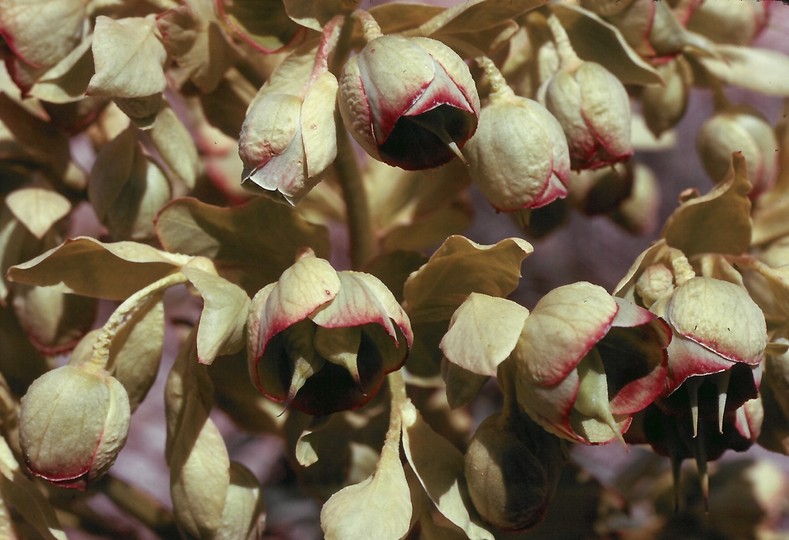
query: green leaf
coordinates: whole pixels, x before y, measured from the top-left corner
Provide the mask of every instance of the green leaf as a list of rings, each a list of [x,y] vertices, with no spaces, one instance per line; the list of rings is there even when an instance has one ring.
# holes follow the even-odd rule
[[[712,75],[725,85],[733,85],[766,95],[773,96],[789,97],[789,56],[775,50],[720,44],[715,46],[715,51],[720,57],[700,55],[697,59]]]
[[[409,399],[401,405],[401,414],[403,425],[402,442],[406,457],[423,488],[440,513],[455,525],[464,530],[469,539],[494,539],[493,535],[475,522],[470,510],[473,506],[467,491],[464,473],[464,459],[462,453],[447,440],[434,432],[425,422],[416,408]]]
[[[751,237],[751,222],[750,217],[751,203],[748,197],[751,187],[747,174],[745,161],[741,153],[737,152],[732,155],[732,164],[727,178],[713,188],[708,194],[686,200],[668,219],[661,234],[669,246],[679,249],[688,257],[700,253],[714,253],[738,255],[745,253],[749,248]]]
[[[170,200],[171,193],[169,184],[162,170],[145,155],[137,138],[137,128],[130,126],[102,148],[97,157],[91,172],[88,187],[88,196],[99,220],[106,225],[112,235],[118,239],[144,240],[153,236],[153,219],[161,207]]]
[[[567,31],[573,48],[581,59],[601,64],[624,83],[641,85],[662,83],[661,78],[656,70],[639,56],[627,42],[617,28],[606,22],[595,14],[582,8],[568,4],[555,4],[550,7]]]
[[[449,361],[477,375],[496,376],[498,365],[508,358],[518,341],[529,311],[515,302],[500,298],[472,292],[453,315],[449,328],[440,345],[442,351]]]
[[[94,73],[94,66],[91,52],[92,36],[88,36],[65,57],[37,78],[29,92],[31,96],[50,103],[70,103],[83,99],[90,80]]]
[[[249,310],[250,300],[245,291],[236,285],[216,275],[187,266],[181,269],[203,298],[204,304],[198,327],[197,338],[198,361],[202,364],[211,364],[218,355],[226,355],[238,352],[244,345],[244,328]]]
[[[191,190],[195,185],[200,166],[197,149],[191,134],[170,107],[163,107],[158,113],[153,128],[146,133],[150,138],[153,146],[169,169]]]
[[[181,255],[166,253],[147,245],[131,242],[103,243],[88,236],[71,239],[33,259],[8,269],[8,277],[13,281],[30,285],[51,286],[62,292],[115,300],[122,300],[151,283],[177,270],[191,258]]]
[[[405,284],[405,308],[412,323],[432,321],[449,320],[459,305],[473,292],[502,297],[506,296],[516,288],[519,280],[521,262],[534,250],[527,241],[516,238],[505,239],[494,245],[479,245],[461,236],[450,236],[427,263],[410,277]]]
[[[17,219],[38,239],[42,239],[54,224],[68,214],[71,209],[71,204],[69,200],[55,191],[44,187],[30,186],[13,191],[6,196],[5,203]]]
[[[92,48],[96,74],[91,79],[87,91],[87,95],[128,98],[142,98],[159,94],[166,88],[166,82],[163,67],[167,57],[165,49],[157,35],[156,20],[153,15],[144,18],[138,17],[130,17],[116,20],[101,15],[96,18]]]
[[[201,255],[213,259],[221,276],[239,285],[251,296],[265,285],[276,281],[285,269],[291,266],[303,247],[310,246],[319,257],[327,257],[329,252],[328,231],[323,227],[307,223],[289,208],[263,198],[256,198],[243,205],[229,208],[210,205],[191,198],[184,198],[172,202],[161,211],[156,222],[156,230],[163,246],[169,251],[191,255]]]
[[[0,436],[0,492],[3,506],[9,504],[32,526],[41,537],[47,540],[66,540],[66,536],[51,505],[37,485],[24,475],[20,469],[19,464],[5,438]],[[0,523],[4,520],[0,516]]]
[[[374,473],[362,482],[344,488],[333,495],[324,505],[321,511],[321,525],[327,540],[335,540],[355,538],[387,538],[398,539],[404,537],[409,530],[412,512],[411,497],[399,453],[400,423],[396,422],[394,426],[390,426],[382,452]]]

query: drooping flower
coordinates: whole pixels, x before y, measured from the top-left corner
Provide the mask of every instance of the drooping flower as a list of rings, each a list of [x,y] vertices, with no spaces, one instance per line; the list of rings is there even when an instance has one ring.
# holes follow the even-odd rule
[[[388,164],[410,170],[431,168],[449,162],[476,130],[479,111],[479,97],[468,67],[454,51],[437,40],[419,37],[408,38],[394,35],[384,35],[370,40],[361,52],[346,63],[340,77],[339,106],[344,122],[357,142],[373,157]]]
[[[372,275],[353,271],[335,271],[327,261],[307,252],[274,283],[262,288],[253,299],[247,328],[250,377],[260,391],[272,399],[311,414],[321,415],[361,406],[377,393],[386,374],[402,366],[413,340],[410,323],[405,313],[385,285]]]
[[[600,287],[583,281],[555,289],[543,297],[526,320],[518,342],[510,358],[515,367],[517,398],[523,410],[548,431],[569,440],[590,444],[604,443],[623,436],[629,427],[633,415],[651,404],[663,391],[666,373],[666,348],[670,340],[670,333],[665,323],[646,310],[610,295]]]
[[[567,184],[570,171],[570,159],[567,143],[561,126],[549,112],[536,101],[517,96],[496,72],[492,72],[492,63],[486,59],[481,61],[486,68],[489,78],[495,82],[487,105],[482,109],[477,132],[466,145],[466,154],[472,179],[489,202],[497,209],[503,211],[513,211],[525,208],[539,208],[567,195]]]

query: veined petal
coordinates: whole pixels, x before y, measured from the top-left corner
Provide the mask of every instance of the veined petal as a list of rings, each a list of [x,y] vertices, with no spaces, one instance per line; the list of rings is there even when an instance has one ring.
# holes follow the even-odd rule
[[[553,289],[539,301],[525,323],[518,345],[513,354],[518,356],[517,367],[536,384],[543,386],[551,386],[556,384],[573,370],[581,360],[608,332],[619,308],[616,302],[602,287],[586,282],[580,282]]]

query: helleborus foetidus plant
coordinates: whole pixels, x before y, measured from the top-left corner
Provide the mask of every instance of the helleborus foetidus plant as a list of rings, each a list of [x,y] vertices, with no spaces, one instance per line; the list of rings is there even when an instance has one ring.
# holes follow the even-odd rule
[[[641,459],[617,462],[615,513],[600,481],[579,482],[600,472],[588,455],[615,449],[571,448],[572,468],[564,467],[567,447],[621,440],[642,444],[675,463],[694,457],[705,479],[707,461],[754,444],[787,454],[789,426],[783,397],[789,292],[786,265],[788,141],[774,109],[752,95],[789,97],[789,56],[765,47],[786,15],[775,4],[633,0],[480,0],[434,3],[278,0],[35,2],[0,0],[0,384],[0,529],[10,537],[64,538],[59,517],[73,529],[105,530],[107,538],[128,535],[94,500],[100,491],[158,537],[249,538],[273,532],[291,535],[278,507],[266,525],[260,484],[297,481],[324,504],[310,522],[325,538],[411,537],[491,539],[517,527],[571,538],[637,527],[648,537],[671,537],[671,519],[652,519],[662,505]],[[627,242],[589,216],[603,215],[633,235],[651,233],[661,214],[659,203],[686,188],[657,238],[639,255],[612,295],[599,286],[633,261]],[[166,434],[165,460],[146,454],[143,468],[166,486],[128,475],[128,460],[117,459],[129,415],[136,415],[124,453],[151,450],[149,430]],[[707,115],[697,154],[710,179],[690,172],[696,160],[662,152],[677,141],[692,140]],[[164,382],[164,422],[148,412],[161,404],[157,381]],[[727,105],[734,85],[747,113]],[[62,496],[48,483],[86,488]],[[748,521],[741,536],[770,534]],[[572,519],[563,519],[559,506],[573,507]],[[271,462],[289,471],[271,475]],[[217,407],[234,423],[218,421]],[[622,478],[640,478],[637,490]]]

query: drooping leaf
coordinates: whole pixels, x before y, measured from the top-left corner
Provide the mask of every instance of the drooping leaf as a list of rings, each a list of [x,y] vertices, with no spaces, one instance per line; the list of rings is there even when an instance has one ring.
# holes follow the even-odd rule
[[[748,250],[751,238],[750,201],[748,197],[751,187],[747,174],[745,161],[741,153],[737,152],[732,155],[732,165],[726,178],[705,195],[696,197],[686,201],[668,218],[661,235],[669,246],[679,249],[688,257],[698,253],[714,253],[740,255]]]
[[[38,239],[42,239],[54,224],[68,214],[71,209],[71,203],[67,198],[53,190],[37,186],[30,186],[13,191],[6,196],[5,203],[17,219]]]
[[[705,56],[697,58],[707,70],[723,84],[738,86],[752,91],[771,96],[789,97],[789,56],[776,50],[720,44],[715,46],[715,51],[720,57]]]
[[[379,538],[402,538],[409,530],[412,511],[411,499],[408,485],[400,458],[400,421],[391,423],[375,472],[362,482],[344,488],[333,495],[324,505],[321,511],[321,525],[327,540],[370,537]]]
[[[137,129],[130,126],[102,148],[91,171],[88,187],[88,195],[98,218],[116,239],[146,240],[153,236],[153,219],[161,207],[170,200],[171,192],[169,184],[162,170],[145,155],[137,138]]]
[[[470,0],[446,9],[422,25],[417,32],[423,35],[456,34],[474,33],[498,26],[507,19],[513,19],[527,12],[547,4],[549,0]]]
[[[465,482],[463,454],[448,441],[434,432],[425,422],[416,408],[408,399],[401,406],[401,415],[403,424],[402,443],[407,460],[431,500],[441,514],[464,531],[469,539],[493,539],[494,535],[476,523],[472,513],[473,505],[468,494]]]
[[[180,255],[167,253],[147,245],[134,242],[103,243],[91,237],[78,237],[69,240],[33,259],[9,269],[8,276],[13,281],[30,285],[51,286],[62,292],[115,300],[122,300],[151,283],[177,270],[191,258]]]
[[[224,208],[207,204],[194,199],[187,198],[173,201],[160,212],[156,222],[156,230],[163,246],[169,251],[191,255],[202,255],[213,259],[221,276],[239,285],[251,296],[265,285],[277,280],[284,270],[293,264],[297,254],[303,247],[310,246],[320,258],[328,256],[329,250],[328,234],[325,228],[307,223],[289,208],[263,198],[256,198],[243,205],[231,208]]]
[[[518,284],[521,263],[533,250],[532,246],[522,239],[512,238],[503,240],[494,245],[479,245],[461,236],[450,236],[427,263],[410,277],[405,284],[405,308],[412,322],[449,320],[456,308],[473,292],[502,297],[512,292]]]
[[[168,54],[157,35],[155,16],[142,17],[130,17],[116,20],[101,15],[96,18],[92,48],[96,74],[91,79],[87,91],[88,95],[118,98],[144,98],[159,94],[167,87],[163,67]]]
[[[209,417],[213,402],[213,390],[204,368],[196,362],[196,337],[193,331],[179,354],[167,380],[165,395],[167,430],[166,458],[170,469],[170,489],[175,517],[179,525],[195,537],[211,537],[221,528],[224,508],[230,482],[230,460],[222,435]]]
[[[563,3],[561,4],[552,4],[551,8],[566,29],[573,47],[581,59],[600,63],[624,83],[644,85],[663,82],[658,72],[647,62],[640,57],[626,41],[619,30],[590,11],[573,5]]]
[[[94,72],[93,58],[90,52],[92,44],[92,36],[88,36],[63,59],[39,76],[28,92],[31,96],[50,103],[71,103],[84,98],[90,80]]]
[[[232,354],[239,351],[244,346],[244,328],[247,318],[250,300],[245,291],[236,285],[216,275],[187,266],[182,271],[199,292],[204,302],[197,333],[197,341],[198,361],[203,364],[211,364],[216,356]]]
[[[190,189],[194,188],[200,165],[197,149],[192,136],[181,121],[170,107],[163,107],[157,115],[155,124],[151,130],[147,132],[154,147],[166,165]]]
[[[517,343],[529,312],[527,309],[514,302],[501,298],[478,293],[472,293],[454,313],[447,332],[441,342],[441,350],[449,361],[477,375],[496,376],[498,365],[507,359]]]
[[[66,540],[67,537],[60,524],[54,509],[37,485],[32,482],[20,469],[17,461],[4,437],[0,437],[0,495],[4,501],[0,503],[10,504],[21,517],[32,526],[36,533],[46,540]]]
[[[441,374],[446,386],[446,392],[447,402],[452,410],[467,404],[477,396],[489,379],[488,376],[479,375],[463,368],[443,357],[441,364]]]
[[[24,62],[33,67],[47,67],[53,65],[68,54],[79,42],[84,32],[88,6],[81,0],[67,0],[56,2],[50,2],[46,0],[0,0],[0,26],[3,30],[3,34],[15,54]]]

